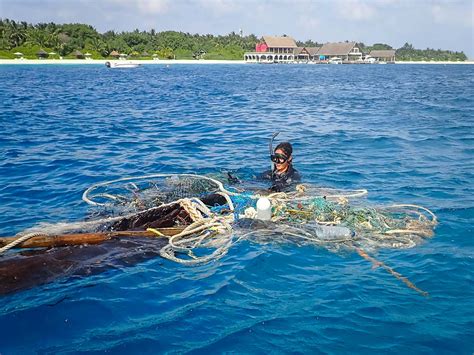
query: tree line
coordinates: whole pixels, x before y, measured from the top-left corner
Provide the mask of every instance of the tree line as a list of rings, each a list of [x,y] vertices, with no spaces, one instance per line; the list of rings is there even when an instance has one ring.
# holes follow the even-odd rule
[[[120,32],[110,31],[99,33],[94,27],[84,24],[64,24],[46,23],[30,24],[24,21],[18,22],[8,19],[0,19],[0,58],[14,58],[16,52],[20,52],[27,58],[35,58],[39,50],[43,50],[65,58],[74,57],[76,51],[89,52],[92,58],[97,59],[108,58],[113,51],[126,54],[138,58],[146,58],[154,56],[164,59],[218,59],[241,60],[245,52],[255,50],[255,44],[261,40],[253,34],[242,36],[234,32],[224,35],[203,35],[172,31],[155,32],[155,30],[145,31]],[[428,49],[422,50],[413,48],[411,44],[407,43],[396,51],[397,60],[442,60],[463,61],[467,59],[466,55],[462,52]],[[359,42],[360,47],[365,54],[374,49],[393,49],[388,44],[376,44],[369,46]],[[305,42],[297,41],[297,45],[310,47],[322,45],[309,39]]]

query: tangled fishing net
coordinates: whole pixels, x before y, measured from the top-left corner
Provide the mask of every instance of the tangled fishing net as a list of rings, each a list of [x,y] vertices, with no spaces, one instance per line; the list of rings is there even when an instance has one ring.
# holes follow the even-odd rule
[[[421,243],[424,239],[432,236],[434,227],[437,223],[435,214],[423,207],[409,204],[380,207],[375,207],[352,202],[368,194],[366,190],[341,190],[315,187],[308,185],[297,185],[294,191],[270,194],[260,191],[228,191],[220,181],[209,177],[189,174],[175,175],[160,174],[134,178],[125,178],[95,185],[84,192],[83,199],[90,204],[103,207],[121,213],[132,213],[167,205],[176,204],[183,208],[190,218],[185,220],[177,218],[176,225],[186,226],[183,232],[170,238],[168,245],[164,247],[161,254],[167,259],[186,264],[201,263],[216,259],[224,255],[234,242],[241,239],[272,240],[290,240],[302,243],[321,245],[331,250],[346,248],[362,247],[366,250],[373,250],[383,248],[411,248]],[[256,213],[255,206],[257,199],[265,195],[272,203],[272,222],[255,223]],[[220,194],[225,201],[213,206],[208,206],[202,202],[208,195]]]
[[[25,231],[20,235],[40,233],[55,235],[67,233],[124,230],[147,230],[160,236],[159,227],[180,227],[179,232],[168,238],[168,244],[160,251],[163,257],[184,264],[204,263],[222,257],[234,243],[242,239],[265,241],[289,241],[318,245],[336,251],[342,248],[362,248],[370,251],[382,248],[412,248],[433,235],[433,229],[437,223],[435,214],[423,207],[409,204],[380,207],[373,207],[359,200],[367,194],[367,190],[339,190],[298,184],[293,191],[274,193],[263,191],[243,191],[225,187],[219,180],[209,177],[190,174],[157,174],[138,177],[128,177],[93,185],[84,192],[82,200],[102,211],[99,215],[106,213],[109,217],[82,222],[50,225],[40,225]],[[272,202],[272,220],[263,222],[256,219],[256,201],[264,196]],[[212,203],[208,202],[209,196],[213,196]]]
[[[221,182],[215,179],[204,176],[189,174],[156,174],[137,177],[127,177],[97,184],[90,187],[83,193],[83,200],[91,205],[104,207],[109,209],[116,213],[135,212],[173,202],[180,199],[187,198],[197,198],[221,191],[222,192],[227,192]]]
[[[18,239],[0,249],[1,253],[37,235],[56,235],[72,233],[127,231],[131,234],[140,232],[167,240],[166,245],[159,250],[162,257],[186,265],[200,264],[219,259],[226,254],[232,245],[243,239],[261,242],[290,242],[323,246],[332,252],[344,249],[353,250],[376,266],[380,266],[411,288],[422,294],[427,295],[407,279],[386,265],[372,257],[367,253],[383,248],[410,248],[420,244],[427,238],[432,237],[437,221],[436,216],[429,210],[421,206],[406,204],[379,207],[370,205],[361,198],[367,195],[367,190],[341,190],[303,185],[297,185],[293,191],[272,193],[266,191],[230,187],[226,189],[220,181],[211,177],[189,174],[157,174],[138,177],[128,177],[93,185],[84,192],[83,200],[96,208],[95,217],[84,222],[49,224],[41,224],[17,234]],[[256,201],[264,196],[271,202],[271,220],[264,221],[257,219]],[[162,234],[165,228],[174,228],[172,236]]]
[[[321,244],[323,237],[331,234],[331,230],[340,234],[342,230],[334,230],[335,226],[343,227],[351,231],[349,238],[324,238],[324,243],[332,248],[359,246],[369,250],[384,248],[411,248],[421,243],[424,238],[433,236],[433,228],[437,224],[435,215],[427,209],[421,206],[404,204],[381,207],[364,206],[360,204],[351,204],[346,197],[338,197],[336,201],[332,201],[326,197],[309,198],[285,200],[274,200],[273,219],[274,222],[290,225],[306,234],[310,232],[316,243]],[[329,226],[325,231],[315,231]]]

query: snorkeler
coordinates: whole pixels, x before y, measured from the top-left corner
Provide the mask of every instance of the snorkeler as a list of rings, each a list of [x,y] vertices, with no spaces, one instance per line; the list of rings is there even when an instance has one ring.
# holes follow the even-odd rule
[[[270,151],[270,157],[273,164],[273,169],[266,171],[261,175],[261,179],[267,180],[271,180],[272,184],[270,188],[271,191],[279,192],[287,190],[292,184],[301,180],[301,177],[299,173],[293,166],[293,159],[292,154],[293,150],[292,145],[288,142],[283,142],[277,145],[274,152],[272,150],[272,143],[274,139],[279,133],[275,133],[271,138],[269,147]]]
[[[272,184],[269,190],[273,192],[284,192],[290,190],[294,184],[300,181],[301,177],[298,171],[293,166],[293,149],[291,143],[287,142],[282,142],[278,144],[274,151],[272,145],[275,138],[280,132],[276,132],[270,139],[269,147],[271,162],[272,160],[273,165],[272,169],[264,172],[257,177],[258,180],[270,180]],[[219,194],[214,193],[206,196],[201,197],[201,201],[208,206],[225,205],[227,202],[223,196]],[[228,172],[228,182],[232,184],[240,183],[241,181],[236,177],[232,173]]]

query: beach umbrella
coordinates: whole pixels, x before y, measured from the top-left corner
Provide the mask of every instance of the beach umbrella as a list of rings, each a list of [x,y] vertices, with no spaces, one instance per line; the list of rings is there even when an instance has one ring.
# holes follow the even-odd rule
[[[158,55],[157,54],[153,54],[153,57],[158,57]]]
[[[51,52],[48,54],[52,56],[58,54],[54,52]]]
[[[90,56],[93,55],[87,52],[85,55],[86,56]]]
[[[14,53],[14,55],[19,56],[23,56],[23,53],[19,52],[15,52],[17,53]]]

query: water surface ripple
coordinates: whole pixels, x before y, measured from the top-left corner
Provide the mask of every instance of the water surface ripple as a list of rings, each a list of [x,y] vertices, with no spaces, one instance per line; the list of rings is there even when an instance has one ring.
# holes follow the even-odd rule
[[[0,350],[1,354],[95,352],[131,353],[184,352],[199,353],[218,352],[383,353],[472,353],[474,349],[474,249],[472,224],[474,213],[474,75],[472,66],[327,66],[281,65],[147,66],[133,70],[108,70],[101,66],[0,66],[0,128],[0,235],[10,235],[41,221],[57,222],[83,219],[88,209],[81,200],[83,190],[94,183],[119,177],[165,172],[213,173],[222,169],[246,168],[260,172],[268,167],[267,138],[276,130],[282,130],[280,138],[294,142],[295,163],[307,182],[337,188],[367,188],[370,192],[368,203],[381,204],[400,202],[426,205],[438,215],[440,222],[434,238],[411,250],[380,250],[376,256],[431,294],[427,299],[420,296],[380,268],[375,269],[355,253],[334,254],[318,247],[244,242],[237,245],[220,261],[197,267],[185,267],[157,258],[87,277],[73,277],[0,298]]]

